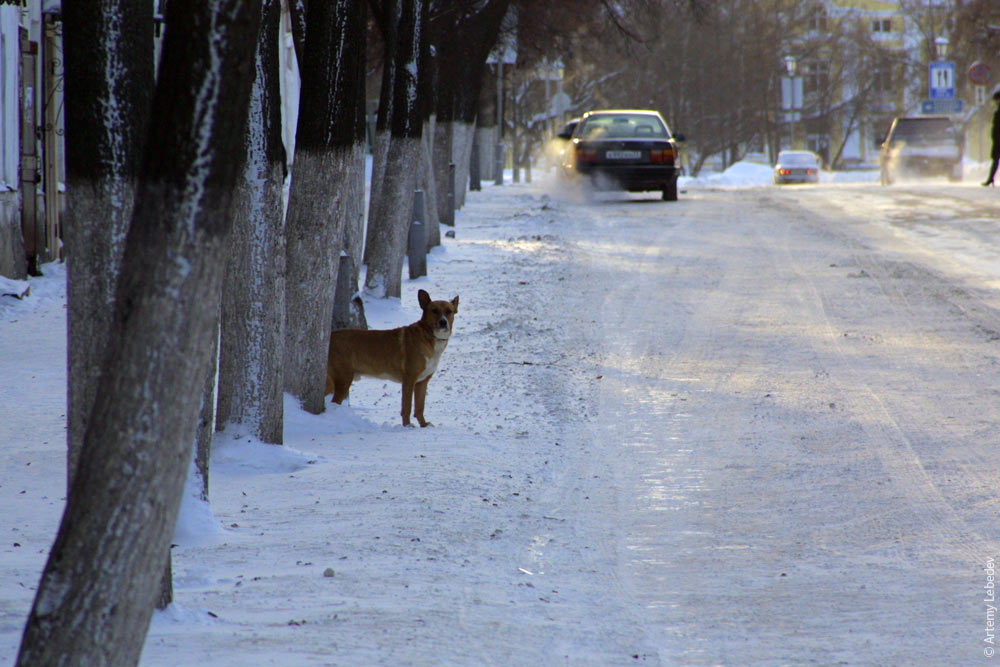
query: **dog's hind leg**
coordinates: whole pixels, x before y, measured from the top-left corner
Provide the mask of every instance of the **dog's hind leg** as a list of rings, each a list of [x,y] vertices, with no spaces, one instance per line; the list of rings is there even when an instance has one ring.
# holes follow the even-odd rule
[[[428,384],[431,376],[417,383],[414,388],[414,415],[421,427],[433,426],[430,422],[426,421],[424,417],[424,408]]]

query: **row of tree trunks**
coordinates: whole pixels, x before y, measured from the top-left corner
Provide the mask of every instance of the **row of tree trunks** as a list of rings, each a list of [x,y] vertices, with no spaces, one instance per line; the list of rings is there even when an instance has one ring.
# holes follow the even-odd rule
[[[180,389],[200,386],[215,340],[226,245],[230,228],[232,193],[240,166],[232,157],[243,139],[252,73],[249,69],[260,22],[260,3],[232,0],[204,3],[191,0],[170,0],[161,74],[151,109],[149,131],[158,141],[146,143],[131,224],[125,244],[103,370],[58,534],[45,567],[22,640],[18,665],[137,664],[140,655],[173,531],[190,460],[201,399],[200,392]],[[107,49],[103,41],[93,48]]]
[[[194,461],[193,493],[207,501],[209,449],[214,423],[278,445],[282,439],[282,389],[292,392],[310,412],[322,412],[327,342],[340,257],[359,267],[364,238],[364,102],[366,1],[289,1],[302,79],[296,162],[286,216],[282,217],[281,189],[286,161],[281,144],[276,42],[280,0],[217,0],[208,4],[174,0],[169,4],[160,80],[154,98],[149,6],[103,0],[100,11],[79,0],[65,0],[69,114],[70,364],[69,492],[65,513],[25,630],[18,664],[63,664],[66,658],[100,664],[137,662],[154,603],[167,604],[171,598],[169,546],[185,481]],[[432,167],[436,119],[430,114],[429,0],[385,0],[387,15],[393,17],[384,140],[377,186],[381,191],[368,228],[370,248],[379,248],[369,263],[370,291],[399,297],[414,188],[448,193]],[[468,128],[457,129],[453,100],[444,136],[460,135],[445,161],[468,165]],[[474,22],[495,14],[497,26],[509,0],[494,0],[461,15]],[[470,72],[480,71],[493,36],[479,31],[472,38],[481,41]],[[427,207],[430,244],[439,243],[435,206]],[[478,87],[476,76],[447,80]],[[219,365],[218,416],[213,378]],[[468,53],[438,54],[439,63]]]
[[[432,24],[436,54],[434,62],[436,85],[434,107],[436,115],[433,155],[435,179],[437,184],[436,204],[440,221],[450,219],[449,204],[458,207],[464,202],[479,96],[486,60],[495,43],[502,22],[510,4],[509,0],[491,0],[479,4],[475,11],[461,12],[442,12]],[[456,164],[455,202],[450,204],[448,198],[448,189],[450,164]]]

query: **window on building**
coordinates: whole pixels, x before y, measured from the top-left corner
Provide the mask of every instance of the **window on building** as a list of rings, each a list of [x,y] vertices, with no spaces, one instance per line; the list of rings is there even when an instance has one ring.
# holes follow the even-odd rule
[[[804,62],[803,77],[803,88],[805,94],[816,93],[828,89],[829,85],[829,63],[824,61]]]
[[[827,32],[827,17],[826,8],[820,4],[816,4],[813,8],[807,21],[807,29],[812,31],[823,32]]]
[[[871,24],[873,33],[892,33],[892,21],[889,17],[884,19],[874,19]]]
[[[894,68],[892,63],[886,60],[883,60],[875,65],[872,74],[872,90],[875,95],[881,96],[890,95],[894,93],[896,89],[896,78],[894,75]]]

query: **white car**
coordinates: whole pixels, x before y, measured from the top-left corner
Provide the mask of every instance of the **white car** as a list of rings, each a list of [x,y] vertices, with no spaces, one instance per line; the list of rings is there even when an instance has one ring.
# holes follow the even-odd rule
[[[778,185],[788,183],[818,183],[821,164],[820,158],[814,152],[801,150],[787,150],[779,152],[778,158],[774,168],[774,183]]]

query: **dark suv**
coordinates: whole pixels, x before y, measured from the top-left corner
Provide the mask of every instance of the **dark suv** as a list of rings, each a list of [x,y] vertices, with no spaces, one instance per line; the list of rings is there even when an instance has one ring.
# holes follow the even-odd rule
[[[963,140],[960,128],[947,116],[919,116],[915,117],[899,117],[893,120],[888,133],[881,146],[880,159],[880,181],[883,186],[891,184],[900,176],[912,175],[931,176],[945,176],[954,182],[962,179]]]

